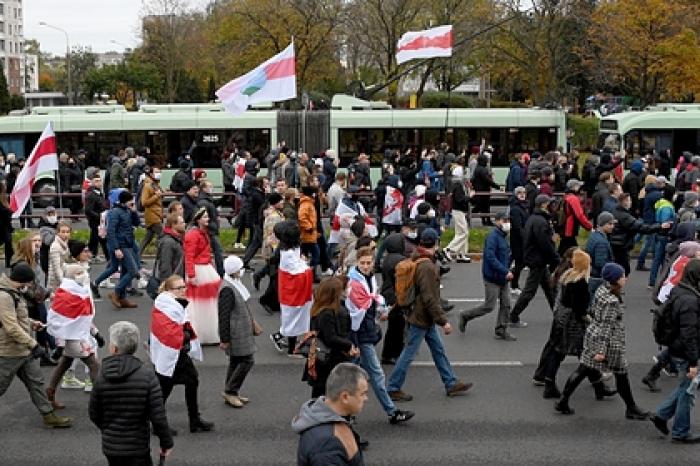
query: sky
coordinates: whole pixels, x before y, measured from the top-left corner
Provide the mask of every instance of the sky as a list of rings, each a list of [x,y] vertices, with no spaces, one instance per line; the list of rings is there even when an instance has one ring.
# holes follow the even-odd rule
[[[72,47],[77,45],[90,46],[94,52],[122,51],[127,47],[134,48],[139,42],[139,26],[143,0],[25,0],[23,6],[25,39],[36,39],[40,42],[41,50],[57,55],[65,55],[66,43],[64,33],[39,25],[41,21],[66,30]],[[193,7],[199,8],[207,4],[208,0],[186,0]],[[119,44],[112,43],[112,39]]]

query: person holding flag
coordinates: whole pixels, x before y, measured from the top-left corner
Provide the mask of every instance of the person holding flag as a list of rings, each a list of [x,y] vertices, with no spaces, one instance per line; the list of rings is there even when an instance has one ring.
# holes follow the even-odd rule
[[[175,386],[181,384],[185,386],[185,399],[188,412],[190,433],[207,432],[214,430],[214,424],[201,419],[198,403],[198,388],[199,382],[198,373],[191,359],[204,360],[201,345],[187,315],[186,284],[180,275],[173,275],[163,281],[159,289],[159,294],[154,302],[151,318],[149,351],[162,391],[164,405]],[[171,435],[176,435],[176,431],[171,429]]]

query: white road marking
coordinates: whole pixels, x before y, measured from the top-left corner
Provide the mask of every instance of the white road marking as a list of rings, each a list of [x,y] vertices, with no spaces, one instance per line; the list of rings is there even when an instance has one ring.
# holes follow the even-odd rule
[[[450,364],[454,367],[521,367],[524,365],[522,361],[450,361]],[[432,361],[415,361],[410,365],[420,367],[431,367],[435,365]]]
[[[486,298],[448,298],[447,300],[450,302],[484,302]]]

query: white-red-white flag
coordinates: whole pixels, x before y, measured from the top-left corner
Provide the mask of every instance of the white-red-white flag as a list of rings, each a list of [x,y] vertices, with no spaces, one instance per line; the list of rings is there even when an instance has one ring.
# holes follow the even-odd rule
[[[452,25],[445,25],[426,30],[406,32],[398,42],[396,55],[397,65],[413,59],[424,58],[447,57],[452,56]]]
[[[173,373],[181,350],[184,344],[184,333],[185,327],[191,333],[189,356],[194,359],[202,361],[203,357],[201,345],[187,317],[185,308],[170,293],[161,293],[156,298],[152,312],[151,321],[150,343],[149,347],[151,360],[155,367],[157,373],[170,377]]]
[[[91,299],[89,286],[82,286],[71,279],[64,278],[55,293],[47,315],[47,332],[53,336],[65,340],[85,340],[89,338],[94,316],[94,310]]]
[[[280,262],[278,270],[278,295],[281,312],[281,322],[280,333],[284,336],[300,336],[309,330],[310,320],[310,311],[313,301],[313,271],[301,257],[300,248],[280,252]]]
[[[49,122],[40,137],[23,168],[18,175],[12,192],[10,198],[10,207],[13,212],[13,219],[20,216],[30,198],[37,176],[42,173],[58,170],[58,161],[56,145],[56,139],[52,127],[51,122]]]

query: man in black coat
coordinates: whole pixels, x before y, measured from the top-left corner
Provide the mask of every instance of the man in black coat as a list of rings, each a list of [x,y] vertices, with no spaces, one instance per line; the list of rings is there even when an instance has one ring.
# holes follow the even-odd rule
[[[559,260],[554,239],[554,233],[548,208],[552,198],[542,194],[535,199],[535,209],[526,222],[523,234],[524,244],[524,264],[529,267],[528,275],[524,288],[510,314],[511,327],[524,327],[528,324],[519,320],[520,315],[525,309],[536,293],[538,286],[542,288],[550,307],[554,308],[554,292],[551,287],[551,278],[549,268],[556,266]]]
[[[471,179],[472,187],[477,193],[490,192],[491,188],[500,189],[500,186],[494,182],[491,172],[488,166],[488,157],[484,154],[478,156],[477,161],[477,165]],[[490,210],[490,195],[481,195],[475,196],[473,213],[489,214]],[[492,225],[490,216],[481,217],[482,225]]]
[[[244,206],[246,226],[249,230],[251,234],[243,259],[244,267],[248,268],[250,262],[262,245],[263,237],[262,238],[263,213],[262,211],[266,200],[266,196],[264,190],[265,177],[258,177],[249,191],[246,197]]]
[[[186,223],[189,225],[198,209],[199,195],[199,187],[193,180],[189,180],[182,188],[185,194],[180,199],[184,212],[183,216]]]
[[[160,439],[160,454],[167,457],[174,445],[167,419],[163,401],[161,387],[153,367],[145,364],[134,356],[139,344],[139,330],[133,323],[122,321],[114,324],[109,328],[111,356],[103,358],[101,371],[91,393],[89,405],[89,417],[102,433],[102,449],[110,466],[144,466],[153,464],[150,454],[150,425],[153,425],[154,434]]]
[[[404,234],[399,232],[388,235],[384,240],[386,256],[382,262],[382,282],[381,293],[384,297],[386,301],[386,305],[390,307],[387,330],[384,341],[381,359],[383,364],[394,364],[402,352],[404,345],[404,338],[405,322],[404,309],[399,306],[396,302],[395,284],[396,274],[395,268],[397,264],[406,258],[405,251]]]
[[[511,281],[511,292],[515,295],[520,295],[519,278],[524,266],[524,229],[530,213],[527,197],[526,188],[520,186],[515,188],[513,196],[510,201],[510,218],[511,222],[510,241],[511,252],[514,263],[513,271],[513,278]]]
[[[85,213],[90,230],[90,236],[88,246],[94,257],[97,258],[98,250],[98,245],[101,245],[105,258],[109,257],[107,249],[107,243],[105,238],[100,238],[98,230],[100,224],[102,212],[106,211],[105,202],[105,196],[102,187],[102,180],[99,171],[96,171],[91,180],[91,185],[86,194],[85,209]]]

